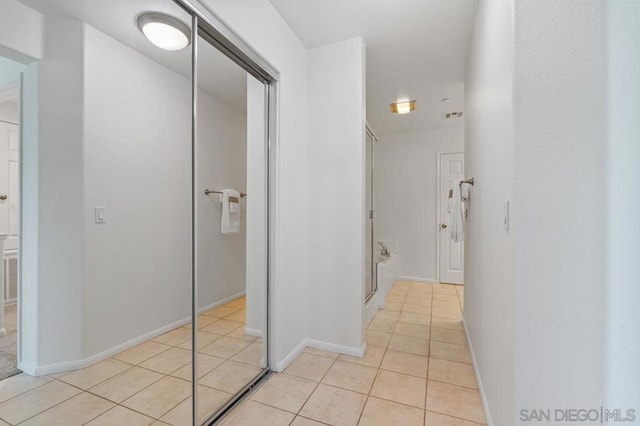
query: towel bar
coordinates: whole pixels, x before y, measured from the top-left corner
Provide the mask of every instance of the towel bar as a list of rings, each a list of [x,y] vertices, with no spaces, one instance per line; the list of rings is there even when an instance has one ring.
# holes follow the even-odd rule
[[[218,191],[206,189],[205,188],[204,193],[206,195],[213,194],[213,193],[217,194],[221,194],[224,192],[220,191]],[[240,196],[244,198],[245,197],[248,195],[245,193],[240,193]]]

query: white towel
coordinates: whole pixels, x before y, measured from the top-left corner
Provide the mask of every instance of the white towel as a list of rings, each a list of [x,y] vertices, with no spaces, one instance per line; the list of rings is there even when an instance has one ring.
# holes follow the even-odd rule
[[[455,180],[452,184],[452,197],[448,199],[448,206],[447,210],[449,214],[448,232],[449,238],[457,242],[463,241],[464,237],[464,227],[463,223],[464,215],[464,201],[468,200],[470,193],[470,189],[471,185],[464,183],[461,184],[462,180]]]
[[[229,234],[238,233],[240,230],[240,214],[241,210],[238,202],[233,202],[229,199],[234,196],[239,202],[240,198],[240,194],[238,191],[231,189],[223,189],[220,198],[222,204],[221,227],[221,234]]]

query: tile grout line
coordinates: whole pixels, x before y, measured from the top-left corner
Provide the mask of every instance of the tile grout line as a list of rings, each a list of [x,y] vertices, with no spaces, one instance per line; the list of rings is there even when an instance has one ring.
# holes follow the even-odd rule
[[[137,409],[123,405],[123,403],[162,380],[168,377],[172,377],[187,382],[186,380],[164,374],[160,378],[119,402],[112,401],[105,397],[90,391],[90,389],[111,379],[120,375],[118,374],[97,384],[86,390],[72,384],[55,379],[82,391],[81,393],[74,395],[75,396],[85,393],[92,395],[105,400],[106,401],[115,404],[113,408],[116,406],[120,406],[124,408],[138,413],[155,420],[160,420],[160,418],[186,400],[188,397],[181,401],[159,417],[152,416],[137,410]],[[159,374],[161,373],[141,367],[137,365],[132,365],[130,368],[122,372],[123,373],[134,367],[136,367]],[[52,409],[52,407],[44,411]]]
[[[470,423],[473,425],[484,426],[486,426],[486,423],[478,423],[472,420],[471,420],[453,415],[433,410],[426,410],[426,411],[454,419],[459,420]]]
[[[432,349],[431,345],[433,334],[433,306],[435,301],[434,298],[434,289],[432,284],[432,288],[431,301],[432,305],[430,315],[429,334],[428,353],[427,357],[428,361],[427,362],[427,378],[425,384],[425,388],[424,421],[425,426],[426,424],[426,416],[427,406],[429,387],[429,375],[430,377],[429,371],[431,367],[431,349]]]
[[[385,348],[379,365],[377,368],[376,374],[367,394],[362,408],[356,424],[358,425],[362,419],[362,417],[369,401],[373,388],[378,377],[381,369],[382,363],[385,357],[388,350],[388,346],[393,335],[396,327],[399,321],[400,313],[398,312],[397,320],[395,321],[393,329],[389,342]],[[401,308],[405,305],[403,301]]]
[[[6,399],[6,400],[0,402],[0,405],[22,395],[35,390],[49,383],[56,379],[49,377],[51,376],[42,376],[45,377],[52,379],[34,387],[19,393]],[[25,374],[26,375],[27,374],[23,372],[16,375],[11,377],[14,377],[15,377],[21,374]],[[9,377],[2,380],[7,380],[11,378]],[[34,377],[38,378],[38,376],[28,376],[30,377]]]
[[[15,424],[15,425],[19,425],[24,423],[29,420],[54,408],[80,395],[82,395],[83,391],[81,390],[82,391],[78,393],[73,395],[68,398],[53,405],[35,414],[30,416]],[[7,421],[7,423],[14,424]],[[76,389],[80,389],[78,388],[76,387]]]
[[[334,365],[336,360],[337,360],[337,356],[336,358],[329,358],[333,360],[332,361],[331,365],[329,367],[320,379],[320,381],[316,382],[315,381],[316,385],[313,390],[305,400],[305,401],[300,407],[294,417],[294,418],[291,423],[293,423],[294,422],[296,417],[300,415],[300,413],[319,387],[319,386],[326,375],[333,366]],[[312,354],[306,353],[310,355]],[[284,372],[283,370],[283,374],[285,374]],[[292,377],[296,377],[298,376],[294,376]],[[311,419],[314,420],[316,419]]]

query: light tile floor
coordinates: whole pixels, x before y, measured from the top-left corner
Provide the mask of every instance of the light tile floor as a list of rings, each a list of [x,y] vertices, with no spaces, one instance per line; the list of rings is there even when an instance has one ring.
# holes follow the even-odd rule
[[[331,425],[473,426],[486,423],[462,323],[463,290],[461,286],[398,282],[387,297],[386,309],[378,312],[366,331],[367,351],[363,359],[307,348],[298,356],[282,374],[275,374],[221,423],[227,426],[269,426],[290,425],[294,426]]]
[[[226,425],[256,426],[281,425],[305,426],[314,425],[382,425],[471,426],[486,423],[461,321],[462,315],[463,288],[459,286],[398,282],[390,292],[385,310],[379,311],[366,332],[368,350],[362,359],[309,348],[305,349],[282,374],[275,374],[222,422]],[[188,425],[190,417],[190,353],[190,327],[186,326],[172,331],[83,370],[51,376],[33,377],[22,374],[0,381],[0,425],[92,425]],[[200,417],[216,409],[258,372],[262,356],[261,340],[244,334],[245,300],[239,299],[200,316],[199,333]]]
[[[26,425],[69,426],[80,425],[103,426],[170,425],[178,426],[191,424],[191,325],[175,329],[85,369],[50,376],[32,377],[23,373],[0,381],[0,425]],[[262,355],[262,339],[245,334],[246,299],[241,298],[199,316],[199,409],[201,418],[208,416],[225,403],[238,390],[261,371]]]

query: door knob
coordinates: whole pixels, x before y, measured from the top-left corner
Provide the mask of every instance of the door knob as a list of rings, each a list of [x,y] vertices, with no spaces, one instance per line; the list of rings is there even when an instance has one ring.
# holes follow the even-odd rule
[[[447,228],[447,224],[441,224],[441,229],[446,229]]]
[[[0,200],[6,200],[8,198],[7,194],[0,194]]]

